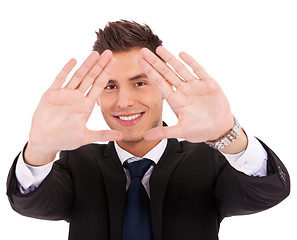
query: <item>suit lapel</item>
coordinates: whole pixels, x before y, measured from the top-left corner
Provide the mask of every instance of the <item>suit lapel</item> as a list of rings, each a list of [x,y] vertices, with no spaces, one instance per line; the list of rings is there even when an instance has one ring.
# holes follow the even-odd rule
[[[168,181],[172,172],[176,166],[185,154],[182,151],[180,143],[175,139],[169,139],[168,144],[165,151],[157,165],[155,166],[152,174],[150,180],[150,192],[151,208],[153,231],[154,235],[154,239],[157,240],[161,239],[162,216],[163,208],[163,203],[167,186]]]
[[[103,158],[97,158],[97,161],[101,169],[105,184],[108,200],[110,223],[110,229],[111,239],[117,239],[117,240],[122,238],[122,222],[124,210],[125,197],[126,191],[126,177],[123,168],[119,159],[116,153],[113,142],[109,142],[106,148]]]
[[[124,209],[126,190],[126,177],[123,168],[114,148],[114,143],[110,142],[106,148],[103,158],[97,158],[97,161],[100,167],[105,183],[108,200],[108,204],[110,216],[110,227],[111,239],[115,239],[117,240],[122,238],[122,224]],[[162,216],[163,208],[163,203],[168,181],[173,170],[185,154],[182,151],[180,143],[175,139],[169,139],[168,144],[164,153],[158,163],[154,168],[153,172],[150,179],[150,191],[151,207],[153,231],[155,240],[161,239]]]

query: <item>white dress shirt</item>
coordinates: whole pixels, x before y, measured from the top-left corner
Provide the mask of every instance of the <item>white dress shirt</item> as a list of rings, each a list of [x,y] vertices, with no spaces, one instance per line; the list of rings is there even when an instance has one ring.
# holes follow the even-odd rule
[[[236,154],[228,154],[222,153],[226,158],[232,167],[250,176],[262,177],[267,175],[266,166],[267,168],[267,154],[265,150],[258,140],[254,137],[248,136],[248,144],[247,149],[240,153]],[[23,154],[21,153],[17,161],[16,170],[16,176],[18,181],[20,185],[20,189],[21,193],[25,194],[30,192],[37,188],[51,171],[54,161],[43,166],[35,167],[29,165],[25,163],[23,158]],[[153,161],[157,164],[164,152],[167,145],[167,139],[164,139],[146,154],[143,158],[147,158]],[[139,159],[123,149],[115,142],[115,148],[119,158],[122,164],[129,158],[133,158],[134,161]],[[143,178],[142,182],[145,188],[150,196],[149,187],[149,179],[153,170],[153,164],[148,170]],[[128,170],[124,169],[127,179],[126,189],[128,188],[130,183],[130,178]]]

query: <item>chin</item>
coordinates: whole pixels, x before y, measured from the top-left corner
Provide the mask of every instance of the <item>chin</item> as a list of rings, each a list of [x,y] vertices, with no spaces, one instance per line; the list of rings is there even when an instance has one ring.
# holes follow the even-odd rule
[[[124,137],[121,141],[121,142],[126,143],[138,143],[142,141],[144,141],[144,137],[142,136],[136,137],[138,136],[125,136],[125,133],[124,135],[123,133]]]
[[[133,144],[138,143],[144,140],[144,138],[140,138],[142,139],[124,139],[120,142],[126,143],[130,144],[128,143]]]

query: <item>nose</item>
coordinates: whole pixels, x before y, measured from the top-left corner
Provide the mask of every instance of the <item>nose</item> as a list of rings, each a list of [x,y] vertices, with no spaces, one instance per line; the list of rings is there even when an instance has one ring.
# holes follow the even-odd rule
[[[117,102],[117,106],[122,109],[128,108],[133,106],[135,102],[135,99],[133,94],[131,90],[130,92],[128,88],[122,88],[118,91]]]

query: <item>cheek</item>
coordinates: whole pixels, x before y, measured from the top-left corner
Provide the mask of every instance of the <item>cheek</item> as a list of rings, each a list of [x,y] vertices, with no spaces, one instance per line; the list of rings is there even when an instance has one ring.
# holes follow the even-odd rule
[[[98,99],[97,103],[99,107],[100,107],[103,114],[108,112],[111,109],[112,103],[109,98],[109,97],[104,96],[100,96]]]
[[[153,115],[162,115],[163,105],[163,100],[161,96],[159,95],[154,95],[153,99],[152,97],[151,97],[146,100],[146,104],[147,103],[149,107],[152,112]]]
[[[150,99],[156,102],[164,100],[163,99],[161,92],[153,85],[151,85],[149,90],[146,95],[149,96]]]

